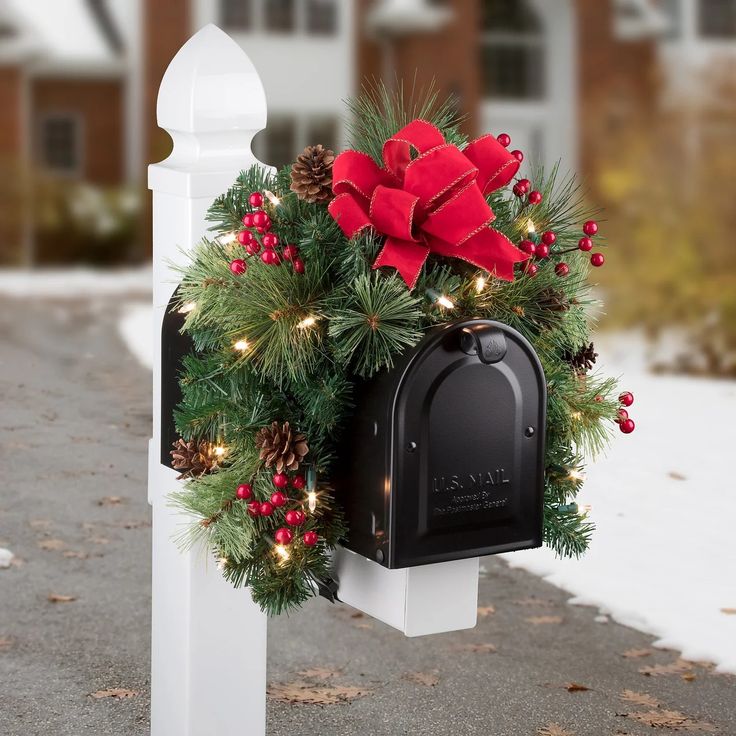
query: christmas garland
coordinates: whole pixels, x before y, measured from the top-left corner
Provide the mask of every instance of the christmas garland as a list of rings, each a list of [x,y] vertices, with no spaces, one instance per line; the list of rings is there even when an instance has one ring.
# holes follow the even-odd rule
[[[173,465],[190,479],[172,499],[193,518],[181,540],[187,545],[204,540],[233,586],[248,585],[255,601],[271,615],[288,610],[315,594],[329,575],[330,552],[347,533],[329,476],[341,459],[335,455],[336,440],[350,413],[354,382],[391,367],[399,353],[416,344],[427,329],[450,320],[479,317],[502,321],[520,332],[533,344],[545,370],[548,392],[543,541],[562,556],[578,556],[588,547],[593,525],[575,500],[583,482],[584,458],[604,448],[614,422],[627,434],[635,428],[625,409],[634,397],[618,393],[614,380],[590,372],[597,356],[589,339],[589,265],[603,265],[602,240],[574,179],[537,171],[531,179],[515,177],[524,154],[507,150],[511,140],[504,134],[468,142],[459,130],[450,104],[437,105],[434,94],[418,107],[380,91],[351,104],[353,149],[337,156],[319,145],[306,148],[294,164],[273,175],[258,166],[243,172],[209,210],[213,235],[196,246],[182,275],[176,308],[187,315],[183,330],[192,338],[195,350],[184,359],[180,380],[183,398],[174,418],[181,438],[172,451]]]

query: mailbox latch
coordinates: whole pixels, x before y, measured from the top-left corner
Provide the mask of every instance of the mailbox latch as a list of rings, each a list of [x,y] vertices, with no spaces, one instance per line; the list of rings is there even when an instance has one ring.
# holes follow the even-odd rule
[[[484,364],[491,364],[501,361],[505,356],[507,349],[506,339],[502,331],[496,327],[485,324],[478,324],[462,328],[460,335],[460,346],[462,351],[469,355],[477,355]]]

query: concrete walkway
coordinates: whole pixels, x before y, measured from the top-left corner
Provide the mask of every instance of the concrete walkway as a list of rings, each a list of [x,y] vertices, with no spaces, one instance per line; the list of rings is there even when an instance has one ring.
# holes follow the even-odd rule
[[[145,489],[146,449],[150,418],[150,375],[136,364],[117,338],[118,305],[101,297],[97,301],[59,302],[0,300],[0,395],[2,399],[1,446],[0,543],[18,556],[11,567],[0,571],[0,733],[4,736],[131,736],[148,733],[150,518]],[[276,736],[383,736],[445,734],[456,736],[593,736],[682,732],[736,735],[736,678],[715,674],[707,663],[683,663],[675,652],[651,650],[651,638],[605,620],[595,610],[566,605],[566,594],[532,576],[491,558],[483,563],[479,624],[475,630],[412,640],[343,606],[314,601],[297,614],[271,623],[269,639],[269,734]]]

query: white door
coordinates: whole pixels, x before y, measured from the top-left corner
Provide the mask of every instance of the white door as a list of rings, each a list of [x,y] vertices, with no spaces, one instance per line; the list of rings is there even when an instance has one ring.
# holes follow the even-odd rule
[[[485,131],[495,133],[505,132],[512,136],[512,148],[524,151],[527,162],[543,164],[546,168],[561,160],[563,172],[574,168],[576,164],[576,94],[574,13],[571,0],[483,0],[480,60],[483,89],[482,126]]]

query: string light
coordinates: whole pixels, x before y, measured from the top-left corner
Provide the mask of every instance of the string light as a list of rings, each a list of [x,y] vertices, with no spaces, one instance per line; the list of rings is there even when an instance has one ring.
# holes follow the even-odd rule
[[[286,562],[290,559],[290,555],[288,551],[284,545],[278,544],[274,546],[274,550],[280,558],[282,563]]]
[[[218,559],[217,564],[217,568],[222,571],[227,565],[229,561],[228,558],[223,556]]]
[[[307,496],[308,504],[309,511],[313,513],[316,509],[317,503],[317,493],[314,491],[310,491]]]
[[[214,454],[218,457],[222,457],[224,456],[226,452],[226,448],[223,446],[216,446],[214,449]]]
[[[571,480],[580,481],[584,481],[586,478],[585,474],[577,469],[570,469],[567,477]]]
[[[237,235],[234,231],[229,233],[225,234],[218,237],[219,244],[226,245],[232,243],[237,239]]]
[[[487,282],[486,278],[482,275],[479,275],[476,280],[475,284],[476,292],[481,293],[485,287]]]
[[[316,317],[310,315],[302,320],[297,324],[297,328],[302,329],[306,329],[315,325],[317,321]]]
[[[570,415],[572,419],[576,420],[580,420],[582,417],[582,413],[579,411],[574,411]]]
[[[242,339],[236,342],[233,346],[233,349],[241,352],[245,352],[249,347],[249,343],[246,340]]]
[[[268,190],[264,190],[264,193],[267,198],[274,207],[278,207],[281,202],[280,198],[272,192]]]
[[[444,307],[448,309],[454,309],[454,304],[446,295],[442,295],[437,299],[437,303]]]
[[[184,304],[179,308],[178,312],[181,314],[186,314],[192,312],[197,306],[195,302],[189,302]]]
[[[587,516],[590,512],[592,510],[592,506],[588,504],[582,504],[578,503],[577,506],[578,514],[581,516]]]
[[[526,225],[527,232],[530,236],[536,233],[536,228],[534,223],[532,219],[528,218]]]

